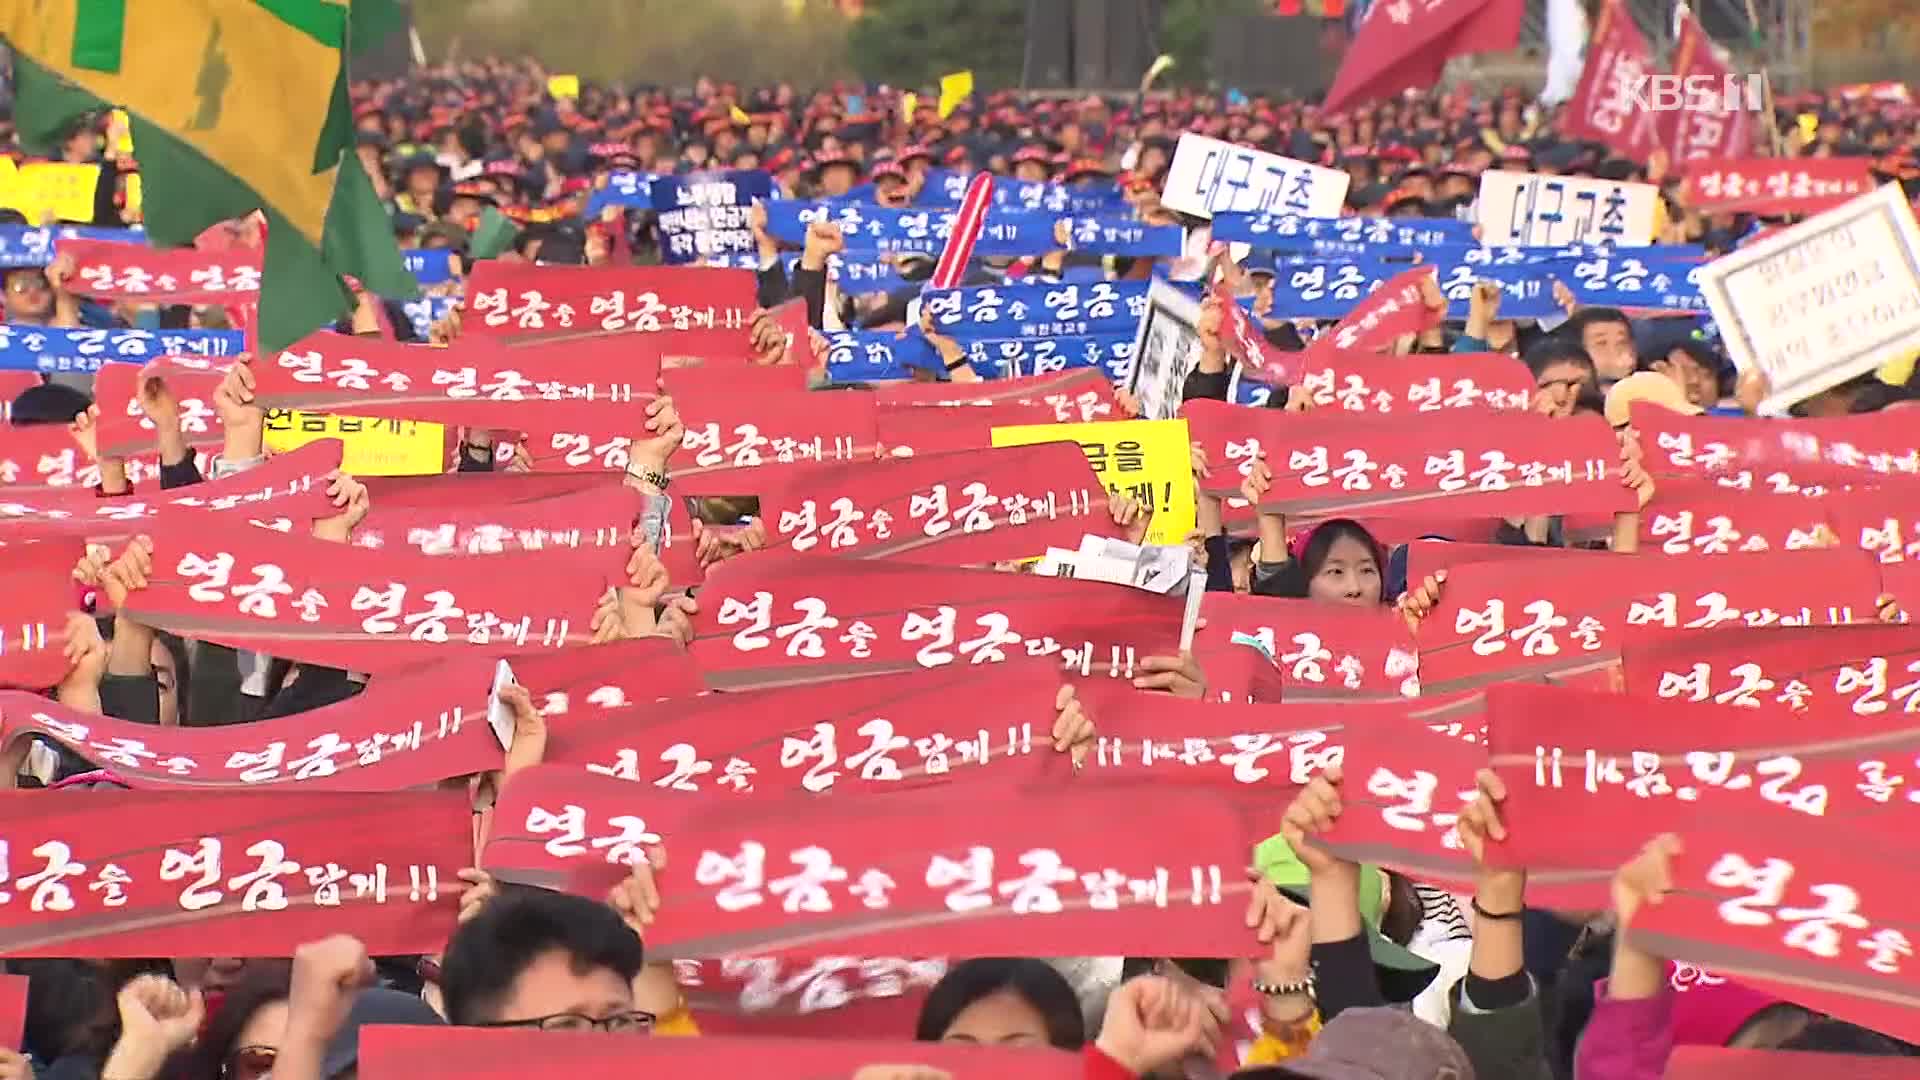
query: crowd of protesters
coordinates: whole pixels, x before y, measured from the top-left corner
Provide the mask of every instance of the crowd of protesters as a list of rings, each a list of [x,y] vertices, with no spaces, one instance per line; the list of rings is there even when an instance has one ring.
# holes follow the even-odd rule
[[[1485,771],[1456,828],[1480,870],[1464,896],[1389,868],[1345,860],[1314,841],[1341,817],[1349,778],[1334,764],[1271,806],[1272,838],[1254,854],[1241,957],[980,957],[949,962],[911,1028],[871,1037],[1079,1052],[1086,1077],[1201,1076],[1231,1035],[1226,988],[1252,980],[1261,1022],[1234,1075],[1316,1078],[1535,1078],[1657,1080],[1676,1044],[1916,1057],[1910,1044],[1644,950],[1626,931],[1667,892],[1688,822],[1682,817],[1616,872],[1609,911],[1548,911],[1528,903],[1527,875],[1481,856],[1505,835],[1502,779]],[[753,88],[707,80],[688,90],[592,86],[558,99],[534,64],[489,59],[352,88],[359,148],[403,248],[468,250],[493,208],[517,225],[517,238],[495,258],[553,265],[658,264],[664,246],[653,211],[587,204],[616,174],[762,170],[788,199],[847,198],[912,208],[933,169],[1119,190],[1129,211],[1148,224],[1197,223],[1164,207],[1158,194],[1179,133],[1191,131],[1348,171],[1350,214],[1453,220],[1467,216],[1484,170],[1501,168],[1662,184],[1662,240],[1727,252],[1773,221],[1690,210],[1663,154],[1640,164],[1555,134],[1555,113],[1513,90],[1478,96],[1435,91],[1328,116],[1309,101],[1185,92],[1051,99],[1001,92],[971,97],[943,116],[929,92],[912,104],[884,88]],[[459,925],[437,956],[373,956],[352,936],[326,936],[286,956],[4,960],[6,971],[30,978],[23,1050],[0,1049],[0,1080],[301,1080],[355,1075],[360,1032],[381,1024],[513,1027],[691,1039],[702,1031],[670,964],[648,956],[648,927],[673,915],[672,839],[603,900],[501,882],[477,868],[463,872]],[[1397,353],[1502,352],[1521,357],[1537,382],[1533,409],[1552,416],[1599,413],[1620,430],[1637,400],[1695,413],[1753,414],[1769,387],[1739,375],[1698,318],[1645,319],[1559,297],[1563,312],[1549,321],[1502,318],[1498,286],[1476,287],[1469,316],[1396,344]],[[68,624],[68,676],[39,690],[70,708],[158,726],[269,723],[361,694],[364,675],[222,647],[116,616],[75,613]],[[1445,574],[1409,582],[1404,551],[1341,518],[1298,531],[1270,513],[1229,529],[1219,499],[1200,494],[1195,550],[1215,589],[1400,611],[1414,627],[1441,601]],[[760,208],[751,212],[761,309],[802,297],[814,331],[887,330],[926,338],[946,367],[914,378],[979,381],[962,348],[911,307],[933,260],[901,259],[907,290],[862,296],[828,272],[844,241],[836,226],[812,226],[791,269]],[[1876,177],[1920,193],[1920,110],[1894,100],[1837,94],[1782,99],[1773,136],[1785,155],[1867,158]],[[202,469],[181,432],[180,403],[161,378],[142,379],[137,406],[157,431],[163,490],[235,474],[267,459],[253,377],[246,362],[233,363],[214,398],[224,450]],[[607,599],[594,641],[658,635],[685,647],[703,615],[696,600],[663,579],[652,530],[637,522],[631,580]],[[59,261],[5,271],[5,321],[12,326],[130,325],[141,313],[77,297]],[[47,739],[0,745],[0,787],[43,788],[33,799],[78,799],[126,785],[111,770]],[[665,396],[637,415],[622,483],[663,504],[687,433]],[[976,262],[968,281],[1053,281],[1075,265],[1111,280],[1146,280],[1181,258],[1096,258],[1066,251]],[[64,424],[89,456],[99,415],[85,377],[60,376],[13,398],[10,429]],[[1795,415],[1824,418],[1904,407],[1920,396],[1911,361],[1845,381],[1794,406]],[[698,505],[700,562],[778,557],[752,504],[716,499]],[[76,558],[76,585],[118,610],[157,573],[150,546],[138,539]],[[93,225],[137,225],[123,178],[138,170],[101,119],[66,141],[65,161],[113,161]],[[1274,314],[1274,270],[1254,264],[1228,275],[1277,350],[1304,349],[1320,327]],[[1202,351],[1184,397],[1227,399],[1233,366],[1217,301],[1206,302],[1198,327]],[[502,771],[537,765],[547,726],[534,686],[502,691],[515,731]],[[822,336],[792,346],[764,312],[745,331],[757,362],[825,368]],[[336,475],[328,490],[338,515],[315,522],[314,536],[340,540],[380,509],[355,477]],[[1209,679],[1190,655],[1150,661],[1141,693],[1202,696]],[[1082,755],[1096,740],[1101,717],[1068,696],[1049,729],[1057,751]],[[365,295],[339,332],[417,334],[395,306]],[[517,469],[489,431],[462,431],[457,472]],[[1565,546],[1558,517],[1502,521],[1501,543]],[[856,1075],[871,1080],[943,1076],[892,1047]],[[1645,505],[1659,493],[1627,437],[1619,475]],[[101,498],[130,497],[125,463],[99,458]],[[162,325],[225,326],[221,309],[163,310]],[[457,349],[463,316],[458,304],[427,336]],[[1257,505],[1273,474],[1257,463],[1241,491]],[[1133,526],[1147,510],[1116,496],[1114,521]],[[241,219],[227,242],[258,245],[258,221]],[[1271,407],[1308,410],[1310,394],[1275,392]],[[1882,619],[1904,620],[1897,598],[1882,597]],[[936,927],[923,954],[942,954]]]

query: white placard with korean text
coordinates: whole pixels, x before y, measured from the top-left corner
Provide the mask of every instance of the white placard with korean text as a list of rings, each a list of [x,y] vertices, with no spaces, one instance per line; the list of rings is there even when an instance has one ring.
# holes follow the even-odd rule
[[[1898,184],[1889,184],[1702,266],[1696,276],[1730,357],[1741,372],[1757,370],[1767,378],[1771,391],[1760,407],[1763,413],[1782,416],[1792,404],[1920,349],[1920,227]]]
[[[1655,185],[1509,171],[1489,171],[1482,176],[1477,203],[1476,221],[1481,229],[1480,243],[1486,246],[1537,246],[1556,247],[1591,244],[1633,247],[1648,246],[1654,238],[1658,190]]]
[[[1291,213],[1320,218],[1340,217],[1351,179],[1347,173],[1191,133],[1181,134],[1161,194],[1163,205],[1178,212],[1209,218],[1217,211]]]
[[[1134,341],[1132,369],[1125,384],[1140,406],[1140,419],[1155,420],[1176,418],[1182,403],[1185,379],[1197,364],[1202,349],[1196,327],[1200,312],[1199,299],[1167,281],[1154,279],[1148,290],[1146,311],[1141,320]]]

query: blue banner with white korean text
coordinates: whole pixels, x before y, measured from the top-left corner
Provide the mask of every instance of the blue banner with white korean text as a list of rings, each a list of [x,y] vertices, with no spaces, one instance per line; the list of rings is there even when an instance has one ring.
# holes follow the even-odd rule
[[[999,208],[1046,212],[1055,214],[1112,212],[1125,209],[1124,198],[1117,184],[1109,180],[1090,181],[1084,184],[1070,185],[1047,182],[1024,182],[996,176],[993,205]],[[916,205],[935,207],[958,206],[971,180],[971,175],[937,168],[929,170],[925,183],[916,200]]]
[[[61,328],[0,324],[0,370],[20,370],[46,372],[93,372],[106,362],[144,363],[158,356],[187,355],[210,357],[236,356],[244,350],[244,332],[223,330],[162,330]]]
[[[927,341],[916,332],[902,335],[895,331],[835,331],[826,333],[827,345],[826,373],[830,382],[843,383],[900,381],[909,379],[913,368],[924,368],[945,375],[937,353]]]
[[[658,216],[663,261],[671,265],[740,266],[753,269],[759,263],[750,218],[752,203],[771,199],[774,188],[772,176],[763,170],[733,170],[729,171],[655,178],[651,185],[651,204]]]
[[[1155,226],[1147,224],[1129,215],[1077,216],[1066,219],[1072,251],[1098,255],[1177,257],[1183,253],[1184,230],[1176,225]]]
[[[606,206],[617,206],[633,209],[651,209],[653,204],[651,188],[655,178],[650,174],[627,172],[615,172],[608,176],[606,186],[598,190],[590,197],[585,214],[588,219],[596,219]]]
[[[850,295],[879,292],[892,292],[911,287],[915,284],[904,279],[895,265],[881,257],[863,256],[852,257],[836,253],[828,259],[828,275],[837,285],[841,292]],[[789,281],[799,264],[800,256],[794,253],[784,260]]]
[[[1092,335],[1132,335],[1146,310],[1148,283],[1140,281],[1083,284],[1027,284],[928,291],[922,302],[940,333],[967,340],[1014,338],[1081,337]]]
[[[1377,259],[1358,259],[1344,262],[1325,262],[1283,266],[1275,276],[1274,303],[1268,317],[1280,319],[1306,318],[1335,319],[1343,317],[1356,304],[1390,278],[1407,269],[1405,264],[1387,262]]]
[[[0,269],[9,269],[46,266],[51,262],[60,239],[83,239],[142,244],[146,242],[145,230],[72,226],[30,227],[22,225],[0,226]]]
[[[994,379],[1049,374],[1080,368],[1099,368],[1110,381],[1119,382],[1130,375],[1135,334],[1130,331],[1124,334],[1104,334],[1039,338],[977,339],[966,343],[966,355],[972,369],[983,378]]]
[[[429,340],[432,325],[447,318],[453,306],[461,301],[459,296],[434,295],[403,302],[403,309],[419,341]]]
[[[1475,245],[1472,223],[1448,219],[1362,217],[1313,218],[1291,213],[1220,212],[1212,220],[1212,238],[1217,241],[1246,243],[1256,248],[1327,255],[1412,253],[1443,244]]]
[[[445,283],[453,278],[451,262],[452,250],[444,248],[430,249],[406,249],[401,252],[406,269],[422,287]]]
[[[768,229],[773,236],[786,243],[804,244],[806,230],[814,221],[830,221],[841,227],[847,251],[860,253],[921,254],[937,256],[945,247],[956,211],[935,209],[894,210],[873,205],[814,203],[805,204],[789,201],[768,204]],[[1057,219],[1048,213],[990,212],[973,251],[976,258],[1041,254],[1055,249],[1054,226]]]
[[[1696,272],[1707,264],[1701,261],[1660,257],[1639,257],[1622,252],[1611,255],[1553,263],[1555,277],[1567,284],[1581,305],[1623,308],[1704,311],[1709,309],[1698,285]]]
[[[1497,317],[1504,319],[1543,319],[1565,314],[1555,299],[1552,288],[1555,278],[1551,271],[1556,264],[1536,264],[1481,266],[1464,261],[1435,261],[1430,262],[1436,269],[1437,281],[1448,302],[1447,319],[1464,321],[1469,313],[1473,284],[1479,280],[1491,280],[1500,284],[1503,291]]]

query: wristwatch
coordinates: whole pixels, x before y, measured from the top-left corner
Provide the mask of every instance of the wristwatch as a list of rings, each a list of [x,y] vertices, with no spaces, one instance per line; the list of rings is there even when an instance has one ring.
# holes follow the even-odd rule
[[[624,472],[626,476],[641,483],[651,485],[661,491],[665,491],[669,482],[669,477],[665,472],[659,469],[647,466],[635,466],[629,465]]]

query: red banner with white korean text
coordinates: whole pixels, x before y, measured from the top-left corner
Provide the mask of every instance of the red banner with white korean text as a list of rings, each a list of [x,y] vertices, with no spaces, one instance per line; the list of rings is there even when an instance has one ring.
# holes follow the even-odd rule
[[[251,362],[257,403],[262,407],[341,412],[359,416],[427,421],[481,428],[542,433],[573,432],[600,438],[625,437],[644,427],[646,403],[658,396],[658,357],[627,348],[620,340],[589,340],[538,345],[514,351],[484,337],[447,348],[399,344],[379,338],[349,336],[322,331],[277,353]]]
[[[1684,634],[1720,626],[1833,625],[1874,620],[1879,581],[1872,564],[1855,551],[1831,550],[1722,556],[1635,557],[1632,566],[1609,563],[1607,573],[1571,574],[1565,564],[1543,561],[1471,564],[1450,568],[1439,604],[1423,621],[1418,634],[1423,691],[1449,693],[1502,681],[1549,681],[1598,689],[1619,688],[1618,661],[1629,627],[1640,627],[1650,634]]]
[[[564,267],[482,260],[468,276],[465,333],[485,337],[533,337],[578,339],[617,334],[659,335],[659,348],[698,356],[718,348],[724,355],[738,352],[755,303],[756,281],[750,270],[689,267]]]
[[[1332,699],[1343,701],[1406,701],[1420,695],[1419,668],[1413,638],[1404,620],[1387,608],[1372,609],[1225,592],[1207,592],[1200,611],[1206,625],[1196,630],[1194,652],[1211,684],[1216,660],[1228,665],[1240,650],[1251,649],[1284,679],[1286,701],[1296,702]],[[1276,703],[1263,696],[1255,696],[1262,703]]]
[[[1687,416],[1651,403],[1639,402],[1632,407],[1632,422],[1644,451],[1646,468],[1656,476],[1728,474],[1751,470],[1766,484],[1751,489],[1792,493],[1768,478],[1776,471],[1789,474],[1801,483],[1871,483],[1875,477],[1920,477],[1920,431],[1898,411],[1813,419]]]
[[[1920,618],[1920,559],[1911,559],[1898,563],[1883,563],[1880,567],[1883,593],[1893,597],[1905,621],[1911,622]]]
[[[1561,130],[1572,139],[1599,142],[1627,159],[1644,162],[1657,144],[1653,113],[1636,107],[1632,94],[1646,76],[1656,74],[1651,51],[1626,5],[1620,0],[1607,0],[1601,6],[1588,43],[1585,62],[1574,93],[1560,117]]]
[[[819,956],[815,957],[735,957],[673,960],[676,981],[704,1038],[740,1035],[762,1040],[791,1036],[813,1039],[872,1039],[911,1031],[928,992],[950,968],[944,958]]]
[[[371,550],[397,546],[436,556],[472,556],[515,555],[525,564],[529,556],[563,560],[599,568],[610,577],[623,578],[632,550],[632,524],[641,510],[640,492],[609,476],[593,488],[569,494],[513,504],[457,503],[449,495],[440,507],[375,507],[351,535],[351,544]]]
[[[376,955],[435,952],[453,929],[458,908],[458,871],[472,862],[471,806],[465,792],[340,793],[166,792],[92,791],[81,797],[51,797],[39,792],[0,792],[0,877],[11,900],[0,904],[0,951],[11,957],[37,956],[106,958],[199,955],[214,941],[224,956],[285,957],[301,944],[341,932],[358,938]]]
[[[1177,655],[1185,599],[1110,584],[1016,574],[762,553],[719,564],[700,591],[693,654],[713,688],[731,690],[824,681],[848,676],[962,665],[975,667],[1023,655],[1053,657],[1066,673],[1082,678],[1135,678],[1144,657]]]
[[[1904,779],[1890,774],[1888,761],[1909,762],[1920,749],[1920,724],[1888,724],[1884,718],[1846,717],[1829,722],[1779,709],[1745,709],[1539,686],[1502,685],[1487,691],[1490,762],[1510,792],[1502,810],[1510,837],[1494,848],[1493,860],[1543,875],[1529,884],[1551,887],[1551,906],[1605,906],[1613,870],[1633,857],[1648,838],[1661,832],[1750,824],[1758,830],[1810,818],[1842,824],[1898,812]],[[1562,826],[1568,820],[1606,823],[1577,830],[1576,842]]]
[[[379,551],[262,529],[230,529],[211,536],[206,529],[165,523],[153,529],[153,569],[148,586],[130,595],[124,609],[149,625],[269,654],[361,672],[390,672],[464,649],[484,649],[493,654],[512,648],[548,649],[588,643],[592,613],[609,583],[606,573],[544,560],[534,572],[516,573],[512,554],[470,559],[431,556],[397,547]]]
[[[1799,158],[1697,158],[1685,163],[1684,191],[1688,207],[1702,213],[1815,214],[1872,191],[1876,185],[1870,168],[1871,159],[1863,157]]]
[[[1559,567],[1572,569],[1577,563],[1579,573],[1607,573],[1633,566],[1622,561],[1628,557],[1604,551],[1531,545],[1456,542],[1451,540],[1419,539],[1408,543],[1407,575],[1410,586],[1455,566],[1477,563],[1500,563],[1554,561]]]
[[[880,385],[873,392],[877,401],[884,405],[928,405],[941,406],[1006,401],[1030,404],[1071,404],[1076,413],[1060,416],[1057,422],[1085,422],[1115,419],[1112,385],[1098,369],[1074,368],[1059,372],[966,383],[927,383],[897,382]]]
[[[779,394],[699,393],[675,397],[674,405],[687,430],[681,448],[673,463],[674,476],[751,468],[768,464],[873,460],[877,443],[876,407],[871,394],[854,391],[817,391]],[[536,468],[553,468],[552,453],[533,447]]]
[[[13,498],[50,489],[91,491],[100,484],[100,469],[90,462],[76,445],[66,426],[57,424],[0,425],[0,497]],[[157,482],[160,464],[157,453],[144,453],[127,459],[126,466],[129,479],[135,486]]]
[[[1685,830],[1683,851],[1672,860],[1673,889],[1660,904],[1643,906],[1628,930],[1630,943],[1652,952],[1707,966],[1719,974],[1899,1039],[1920,1039],[1920,969],[1912,963],[1910,902],[1920,876],[1911,861],[1887,855],[1902,849],[1910,836],[1903,824],[1886,817],[1855,820],[1842,830],[1823,822],[1769,821]]]
[[[213,407],[214,393],[221,383],[229,361],[189,357],[167,357],[142,367],[129,364],[106,364],[94,376],[94,395],[101,414],[96,426],[97,450],[102,457],[125,457],[137,453],[155,452],[154,426],[140,406],[138,392],[141,380],[152,377],[164,378],[167,391],[177,405],[181,431],[189,446],[211,453],[221,449],[225,428]]]
[[[102,300],[160,304],[224,305],[257,302],[262,277],[258,249],[231,249],[217,252],[192,249],[157,249],[141,244],[82,239],[61,239],[58,245],[59,254],[74,263],[66,285],[74,294]]]
[[[1517,409],[1477,414],[1469,425],[1448,414],[1382,416],[1326,411],[1292,414],[1274,410],[1237,409],[1238,417],[1210,408],[1197,408],[1186,416],[1209,455],[1211,476],[1202,481],[1203,491],[1221,495],[1236,494],[1242,475],[1234,466],[1262,449],[1273,480],[1259,509],[1294,519],[1365,514],[1441,513],[1513,517],[1537,514],[1619,513],[1637,509],[1634,495],[1620,482],[1618,441],[1600,416],[1556,419]],[[1211,454],[1215,445],[1224,447],[1219,462]]]
[[[951,956],[1096,955],[1104,948],[1135,956],[1162,949],[1174,955],[1238,956],[1254,948],[1242,921],[1245,849],[1235,815],[1224,800],[1205,791],[1172,788],[1153,801],[1126,794],[1064,792],[982,800],[948,789],[900,793],[884,799],[798,799],[681,816],[671,794],[566,768],[543,766],[516,775],[502,795],[481,861],[498,878],[599,897],[627,874],[629,861],[653,845],[663,845],[670,863],[691,868],[649,932],[649,949],[666,957],[789,952],[907,952],[933,938]]]
[[[648,1075],[777,1076],[810,1080],[844,1080],[870,1065],[922,1065],[954,1080],[1079,1080],[1085,1067],[1080,1056],[1056,1049],[904,1041],[911,1030],[910,1022],[887,1041],[858,1038],[678,1038],[624,1039],[593,1033],[557,1033],[526,1029],[459,1029],[442,1026],[369,1026],[361,1042],[358,1074],[366,1080],[420,1080],[424,1062],[432,1074],[476,1079],[555,1080],[584,1076]]]
[[[70,577],[83,552],[80,543],[51,539],[22,540],[0,547],[0,644],[0,687],[16,687],[38,691],[54,686],[66,676],[70,668],[65,656],[67,614],[81,609],[80,588]]]
[[[1425,879],[1454,882],[1471,880],[1474,870],[1455,829],[1461,807],[1476,795],[1476,772],[1486,764],[1486,748],[1409,724],[1401,728],[1386,725],[1353,727],[1346,731],[1341,795],[1342,811],[1333,829],[1319,837],[1323,845],[1347,858],[1389,866]]]
[[[1677,701],[1720,704],[1767,712],[1787,711],[1821,725],[1846,722],[1855,716],[1886,717],[1920,713],[1920,626],[1870,623],[1854,626],[1781,626],[1748,630],[1723,629],[1676,638],[1636,627],[1626,635],[1623,662],[1627,690],[1635,695]]]
[[[18,692],[0,692],[0,740],[8,743],[36,733],[63,745],[81,757],[115,773],[128,787],[215,790],[286,788],[304,791],[397,791],[499,767],[502,749],[487,722],[494,664],[476,655],[372,680],[360,695],[322,708],[254,723],[216,727],[158,727],[76,712],[40,697]]]
[[[568,716],[568,723],[582,723],[610,711],[667,699],[691,698],[705,691],[698,669],[676,642],[664,637],[652,636],[555,651],[518,652],[505,655],[518,683],[529,688],[536,708],[546,717]]]
[[[972,404],[943,406],[879,404],[876,410],[877,438],[886,455],[898,457],[985,449],[992,446],[992,430],[997,427],[1074,422],[1084,410],[1070,404],[995,400]]]
[[[1426,413],[1452,409],[1526,409],[1536,389],[1532,374],[1517,358],[1501,353],[1454,353],[1402,356],[1327,348],[1312,351],[1295,378],[1317,407],[1357,413],[1393,414]]]
[[[1050,546],[1076,550],[1083,536],[1123,537],[1108,510],[1108,495],[1079,446],[1068,442],[855,462],[797,466],[753,476],[762,514],[769,526],[769,546],[790,548],[793,552],[896,559],[940,565],[973,565],[1042,556]]]
[[[662,378],[668,393],[676,395],[733,391],[756,394],[797,392],[807,390],[808,370],[798,365],[767,365],[722,359],[696,364],[685,363],[689,358],[665,355],[662,359]]]
[[[1444,319],[1444,309],[1428,308],[1423,294],[1422,280],[1435,272],[1430,268],[1415,268],[1403,272],[1388,280],[1359,302],[1338,322],[1311,343],[1298,363],[1311,367],[1322,349],[1381,351],[1388,350],[1401,335],[1418,333],[1437,325]],[[1490,4],[1507,5],[1512,0],[1485,0]]]
[[[1821,501],[1840,543],[1869,552],[1884,566],[1920,561],[1920,506],[1913,501],[1920,493],[1920,484],[1904,483],[1880,488],[1839,492]]]
[[[1220,313],[1219,338],[1229,356],[1248,371],[1255,372],[1279,385],[1285,385],[1293,379],[1292,365],[1284,361],[1278,349],[1270,349],[1263,333],[1256,330],[1246,310],[1242,308],[1225,282],[1220,280],[1209,287],[1209,293],[1216,303]]]
[[[91,491],[66,489],[24,495],[0,505],[0,535],[12,535],[14,530],[116,544],[131,536],[177,522],[193,523],[203,529],[217,521],[285,532],[297,527],[305,531],[315,519],[333,516],[339,511],[327,494],[328,475],[339,468],[343,446],[339,440],[320,440],[284,454],[275,455],[256,468],[185,488],[104,498]]]
[[[1717,54],[1716,47],[1697,17],[1689,12],[1682,21],[1669,63],[1673,84],[1682,87],[1680,108],[1660,110],[1654,123],[1662,144],[1676,165],[1705,158],[1742,158],[1753,153],[1753,116],[1768,114],[1760,86],[1764,76],[1737,74]],[[1708,89],[1700,93],[1693,87],[1704,84]]]
[[[984,719],[978,707],[979,672],[951,667],[916,673],[841,680],[810,686],[713,694],[674,701],[665,715],[650,706],[584,717],[555,729],[544,761],[674,792],[704,797],[699,806],[836,794],[866,796],[952,784],[1031,780],[1037,775],[1038,761],[1053,753],[1048,737],[1057,712],[1053,703],[1064,678],[1052,664],[1022,657],[993,671],[994,717]]]
[[[1819,499],[1802,493],[1784,494],[1729,489],[1709,479],[1689,477],[1658,480],[1653,500],[1640,516],[1640,551],[1649,553],[1718,555],[1742,552],[1793,551],[1826,546],[1836,505],[1846,494]]]

